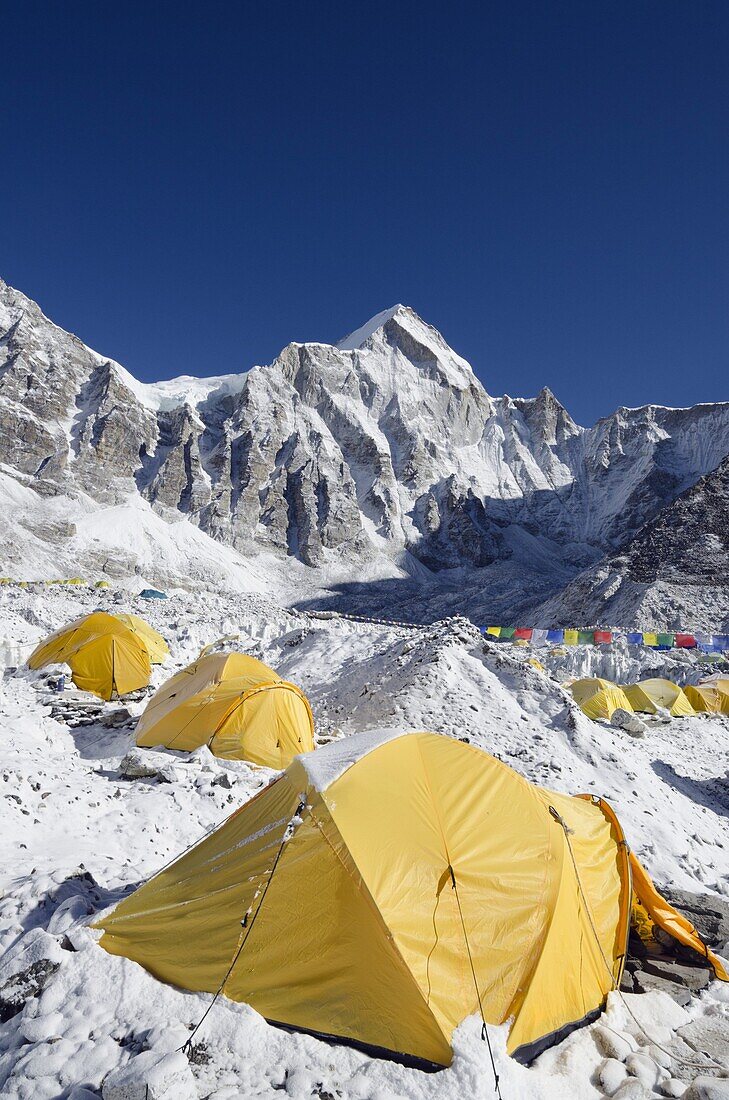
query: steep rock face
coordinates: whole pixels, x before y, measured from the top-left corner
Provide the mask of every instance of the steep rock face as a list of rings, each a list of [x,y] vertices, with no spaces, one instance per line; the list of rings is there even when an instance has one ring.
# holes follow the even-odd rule
[[[335,346],[316,343],[288,345],[271,365],[219,378],[180,378],[147,386],[51,323],[33,302],[0,281],[0,461],[40,495],[84,493],[108,505],[139,494],[162,516],[182,515],[216,540],[248,555],[264,549],[317,568],[333,565],[357,578],[361,565],[381,558],[421,577],[419,562],[432,572],[464,569],[483,609],[493,591],[500,609],[511,594],[525,613],[530,589],[539,595],[625,545],[638,530],[729,454],[729,403],[684,409],[620,409],[588,430],[578,426],[548,388],[532,399],[493,398],[440,334],[405,306],[387,310]]]
[[[729,455],[717,467],[660,512],[656,519],[642,527],[620,552],[607,557],[595,567],[578,576],[560,595],[547,602],[536,615],[540,621],[563,624],[605,622],[649,628],[723,630],[729,629]]]

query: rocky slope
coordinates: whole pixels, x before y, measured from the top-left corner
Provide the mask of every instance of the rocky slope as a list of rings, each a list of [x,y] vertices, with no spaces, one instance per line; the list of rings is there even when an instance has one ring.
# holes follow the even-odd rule
[[[272,364],[216,379],[179,379],[147,386],[49,321],[36,304],[0,280],[0,460],[7,475],[38,498],[93,502],[92,506],[148,508],[164,521],[185,519],[230,552],[234,564],[266,553],[289,566],[315,592],[336,586],[334,599],[356,602],[430,606],[435,613],[467,607],[477,616],[512,621],[562,589],[575,575],[617,549],[729,453],[729,404],[703,405],[690,409],[622,408],[590,429],[579,427],[547,388],[533,399],[492,398],[441,335],[405,306],[386,311],[337,345],[289,344]],[[44,521],[38,534],[64,560],[64,537],[83,571],[104,569],[99,556],[91,558],[74,534]],[[18,539],[26,538],[30,508],[17,521]],[[121,571],[138,569],[131,550]]]
[[[536,617],[547,622],[569,623],[596,620],[618,623],[637,619],[649,628],[663,626],[668,629],[688,628],[721,631],[729,630],[729,460],[727,456],[715,470],[703,477],[662,511],[653,523],[646,524],[624,548],[577,577],[567,588],[538,611]]]

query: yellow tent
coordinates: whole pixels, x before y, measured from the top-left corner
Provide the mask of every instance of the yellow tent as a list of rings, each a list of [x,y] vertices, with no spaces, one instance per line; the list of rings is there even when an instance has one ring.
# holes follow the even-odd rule
[[[690,716],[695,714],[694,709],[681,688],[670,681],[660,678],[651,678],[623,688],[626,696],[635,711],[655,714],[658,707],[667,709],[673,717]]]
[[[206,654],[166,682],[151,699],[137,724],[137,745],[149,747],[157,745],[190,751],[206,744],[216,756],[231,759],[243,759],[277,769],[286,767],[296,754],[313,750],[313,717],[306,697],[298,687],[281,679],[272,669],[254,658],[238,652],[217,652]]]
[[[28,661],[29,668],[38,669],[50,664],[67,663],[71,669],[73,682],[81,689],[89,691],[106,700],[138,689],[149,684],[151,669],[151,658],[146,642],[146,632],[150,633],[150,642],[155,641],[155,652],[166,646],[163,639],[145,624],[145,636],[138,628],[134,630],[119,616],[98,611],[74,621],[55,632],[41,642],[32,653]]]
[[[723,690],[718,680],[696,686],[688,686],[683,690],[688,700],[696,712],[705,712],[729,714],[729,690]]]
[[[587,678],[574,681],[569,687],[575,701],[587,716],[593,719],[600,719],[609,720],[615,710],[620,708],[632,713],[633,708],[625,693],[620,687],[609,681],[599,678]]]
[[[708,686],[715,687],[724,692],[729,692],[729,677],[721,673],[717,673],[702,680],[700,686]]]
[[[206,839],[122,902],[99,922],[104,949],[137,961],[158,978],[190,990],[223,991],[230,999],[248,1002],[269,1021],[440,1065],[451,1063],[451,1032],[466,1016],[480,1011],[491,1025],[513,1018],[507,1049],[524,1062],[598,1012],[621,974],[630,920],[632,890],[628,852],[613,813],[600,800],[575,798],[536,787],[504,764],[473,746],[433,733],[400,734],[392,731],[349,738],[295,759],[287,770]]]
[[[152,664],[162,664],[169,655],[169,648],[164,638],[156,631],[141,617],[128,613],[114,613],[116,617],[135,634],[139,636],[148,650]]]

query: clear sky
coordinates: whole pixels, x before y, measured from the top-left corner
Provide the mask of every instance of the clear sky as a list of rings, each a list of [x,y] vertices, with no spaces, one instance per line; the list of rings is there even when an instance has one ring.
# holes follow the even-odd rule
[[[469,360],[490,393],[529,396],[548,384],[583,424],[622,404],[683,404],[729,398],[729,3],[694,0],[465,3],[396,2],[222,3],[41,3],[25,2],[0,8],[0,274],[39,302],[48,316],[144,379],[227,372],[270,361],[289,340],[335,340],[398,301],[411,305]]]

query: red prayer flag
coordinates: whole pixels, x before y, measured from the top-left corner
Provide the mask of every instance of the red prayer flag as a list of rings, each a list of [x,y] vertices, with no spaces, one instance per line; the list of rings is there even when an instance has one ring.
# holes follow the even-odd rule
[[[514,640],[531,640],[533,631],[532,632],[532,628],[517,628],[514,635]]]

